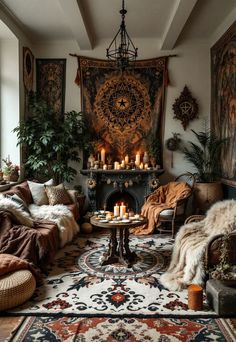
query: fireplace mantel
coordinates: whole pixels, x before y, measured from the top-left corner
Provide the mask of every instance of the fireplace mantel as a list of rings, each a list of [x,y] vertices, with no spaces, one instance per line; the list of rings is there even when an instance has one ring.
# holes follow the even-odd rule
[[[142,205],[143,205],[145,197],[157,187],[159,182],[159,176],[163,174],[165,170],[161,169],[139,170],[140,169],[130,170],[113,170],[91,169],[83,169],[79,171],[83,175],[88,177],[87,182],[89,202],[90,206],[90,210],[93,211],[103,208],[104,204],[106,204],[111,194],[115,192],[127,192],[134,198],[135,202],[135,209],[137,212],[140,211]]]

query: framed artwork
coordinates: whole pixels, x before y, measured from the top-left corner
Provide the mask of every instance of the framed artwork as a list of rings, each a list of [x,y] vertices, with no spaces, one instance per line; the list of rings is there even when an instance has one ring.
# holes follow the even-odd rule
[[[55,114],[64,115],[65,91],[65,81],[66,63],[66,59],[36,59],[36,74],[37,92],[41,98],[45,100],[49,106],[53,109]]]
[[[34,66],[34,57],[30,49],[26,47],[23,47],[23,78],[24,86],[26,90],[28,93],[32,91],[33,89],[33,84]]]
[[[223,178],[236,180],[236,61],[236,20],[227,31],[216,43],[211,49],[211,66],[212,88],[211,97],[212,95],[211,108],[211,125],[217,137],[222,138],[228,138],[228,142],[223,148],[221,160],[222,162],[222,174]]]
[[[168,57],[164,57],[140,61],[136,61],[133,68],[122,73],[114,67],[111,61],[95,59],[77,56],[79,65],[76,82],[80,84],[82,104],[82,109],[85,113],[93,134],[101,146],[97,146],[97,151],[103,147],[115,159],[123,159],[128,153],[133,160],[136,152],[145,152],[145,141],[147,137],[154,136],[159,139],[161,145],[162,137],[163,110],[164,102],[165,88],[167,77],[167,67]]]

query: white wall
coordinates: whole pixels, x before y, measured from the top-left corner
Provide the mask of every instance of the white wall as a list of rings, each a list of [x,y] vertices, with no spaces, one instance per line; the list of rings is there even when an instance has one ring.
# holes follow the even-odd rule
[[[193,134],[190,129],[192,128],[198,131],[202,126],[203,118],[209,118],[210,110],[210,62],[209,47],[206,43],[193,41],[180,45],[173,51],[159,52],[156,40],[152,39],[144,39],[146,40],[135,39],[135,45],[138,47],[139,59],[153,58],[164,55],[177,54],[177,57],[171,57],[169,60],[169,68],[170,84],[167,89],[166,96],[166,106],[164,114],[165,127],[164,136],[164,144],[169,137],[172,137],[172,132],[180,133],[182,141],[193,140]],[[39,45],[32,47],[35,57],[40,58],[67,58],[66,75],[66,87],[65,110],[81,110],[80,88],[74,82],[77,69],[77,58],[69,56],[70,52],[80,55],[90,57],[106,59],[105,54],[109,41],[100,41],[100,44],[91,51],[79,51],[78,47],[74,41],[57,42]],[[199,118],[191,122],[185,132],[180,121],[173,119],[173,113],[172,106],[175,100],[181,93],[186,84],[199,104]],[[164,152],[164,164],[165,174],[161,177],[161,181],[165,182],[185,171],[192,171],[191,166],[187,164],[180,152],[174,152],[174,167],[171,169],[171,154],[165,147]],[[81,182],[81,175],[73,182],[76,183]]]
[[[15,37],[15,39],[8,39],[0,41],[0,95],[1,101],[0,105],[1,115],[1,159],[6,158],[9,154],[11,161],[15,164],[20,164],[20,153],[19,148],[16,147],[17,141],[16,134],[11,131],[17,126],[19,122],[19,91],[19,60],[18,45],[18,41]]]

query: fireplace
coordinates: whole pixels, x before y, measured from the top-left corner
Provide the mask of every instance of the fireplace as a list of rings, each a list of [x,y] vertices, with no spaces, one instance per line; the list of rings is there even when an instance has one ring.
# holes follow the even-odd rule
[[[121,202],[126,203],[129,209],[139,213],[147,195],[158,187],[159,181],[159,176],[164,173],[164,169],[140,170],[103,170],[99,169],[97,170],[80,170],[81,174],[87,177],[88,195],[90,210],[93,211],[106,208],[108,210],[113,211],[114,203]]]

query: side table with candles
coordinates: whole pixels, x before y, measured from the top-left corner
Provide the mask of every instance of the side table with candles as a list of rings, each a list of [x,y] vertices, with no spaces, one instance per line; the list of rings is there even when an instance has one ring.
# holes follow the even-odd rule
[[[120,263],[128,268],[132,267],[133,263],[137,260],[137,256],[135,252],[130,250],[129,243],[129,229],[137,227],[143,225],[147,223],[147,219],[138,215],[137,215],[132,218],[124,219],[120,218],[112,217],[111,213],[102,211],[102,215],[97,212],[97,214],[91,217],[90,221],[92,225],[99,227],[105,228],[110,230],[110,239],[108,247],[108,251],[104,254],[102,262],[102,266],[116,263]]]

